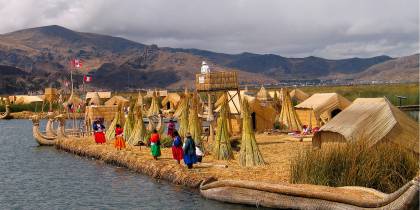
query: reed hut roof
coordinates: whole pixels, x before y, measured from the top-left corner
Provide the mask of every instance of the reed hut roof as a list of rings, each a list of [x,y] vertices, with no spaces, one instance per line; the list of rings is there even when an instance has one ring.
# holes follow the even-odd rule
[[[129,103],[129,100],[121,96],[117,96],[119,95],[115,96],[114,96],[107,101],[105,103],[106,106],[118,105],[119,104],[125,105]]]
[[[228,104],[228,113],[233,114],[240,114],[241,110],[240,99],[239,101],[239,96],[237,93],[237,91],[228,91],[226,95],[227,96]],[[220,111],[222,102],[224,100],[223,96],[216,101],[215,106],[216,107],[215,111],[218,112]],[[247,96],[242,96],[245,97],[249,97]],[[251,98],[253,98],[252,96]]]
[[[283,95],[282,94],[283,101],[281,111],[279,117],[279,121],[281,124],[283,130],[294,131],[298,131],[302,130],[301,122],[300,121],[292,104],[291,98],[289,93],[287,89],[282,89]]]
[[[295,89],[293,89],[290,93],[291,98],[299,102],[300,102],[304,101],[310,97],[308,94],[297,88]]]
[[[272,98],[274,98],[275,94],[277,94],[277,97],[280,97],[280,91],[278,90],[271,90],[273,91],[268,91],[269,96]]]
[[[101,105],[101,102],[100,97],[98,93],[99,92],[93,92],[93,95],[92,93],[90,99],[89,104],[92,105]],[[87,100],[89,99],[88,97]]]
[[[331,111],[335,109],[339,109],[342,110],[344,109],[351,104],[351,102],[342,96],[336,93],[318,93],[313,95],[301,103],[295,106],[295,108],[302,109],[312,109],[317,117],[318,116],[327,111]]]
[[[111,92],[87,92],[86,97],[86,99],[89,99],[95,96],[96,93],[98,95],[100,99],[107,99],[111,98]]]
[[[403,112],[393,105],[385,98],[357,98],[352,104],[323,126],[321,127],[320,131],[316,133],[313,139],[313,144],[320,147],[322,143],[331,142],[354,142],[362,140],[366,140],[371,146],[383,142],[390,142],[406,148],[418,154],[419,152],[419,124],[409,117]]]
[[[43,100],[41,96],[37,96],[21,95],[16,95],[12,101],[16,104],[28,104],[36,102],[43,102]]]
[[[83,101],[77,94],[73,93],[72,93],[67,101],[67,104],[71,103],[72,104],[82,104],[83,102]]]
[[[264,87],[265,86],[261,86],[260,90],[257,93],[256,98],[261,101],[265,101],[270,100],[271,97],[270,96],[268,92]]]
[[[169,102],[173,104],[174,106],[178,106],[177,105],[181,99],[181,96],[177,93],[168,93],[167,96],[165,96],[162,100],[162,106],[164,106]]]

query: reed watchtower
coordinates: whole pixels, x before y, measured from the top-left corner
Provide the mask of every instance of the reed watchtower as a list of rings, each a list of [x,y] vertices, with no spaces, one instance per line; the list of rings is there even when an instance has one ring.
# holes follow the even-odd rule
[[[195,84],[197,92],[206,93],[207,97],[207,119],[210,123],[209,135],[211,140],[215,139],[214,138],[213,133],[213,126],[214,117],[213,113],[214,107],[215,97],[217,93],[223,92],[227,93],[229,106],[231,107],[231,114],[240,114],[240,90],[237,78],[237,72],[227,72],[223,71],[215,72],[209,72],[208,66],[204,72],[202,67],[202,71],[200,74],[196,74],[196,79]],[[235,97],[239,98],[237,101],[233,100]],[[206,65],[203,61],[203,66]]]

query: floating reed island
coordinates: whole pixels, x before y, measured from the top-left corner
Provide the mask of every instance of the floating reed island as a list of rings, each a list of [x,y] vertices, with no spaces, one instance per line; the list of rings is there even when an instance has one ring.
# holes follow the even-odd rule
[[[149,104],[140,92],[137,99],[114,96],[103,105],[98,94],[93,94],[85,113],[84,131],[78,133],[76,129],[65,130],[64,115],[49,118],[45,133],[39,131],[39,117],[32,117],[34,137],[41,145],[53,145],[57,148],[77,155],[96,159],[176,184],[199,189],[203,197],[226,202],[276,208],[309,209],[418,209],[419,198],[418,140],[418,123],[409,118],[385,99],[371,99],[368,104],[358,100],[352,103],[336,93],[306,95],[301,91],[283,89],[271,92],[262,87],[255,96],[239,89],[235,72],[197,74],[196,91],[191,94],[187,89],[179,95],[167,95],[162,100],[161,93],[154,91],[148,92]],[[156,130],[160,134],[162,147],[171,146],[172,140],[166,129],[165,120],[176,119],[179,133],[184,138],[188,132],[193,136],[196,145],[200,145],[206,155],[202,163],[195,164],[191,170],[173,160],[171,148],[162,148],[162,154],[157,161],[151,156],[149,148],[141,145],[148,145],[151,131]],[[92,123],[101,118],[105,120],[106,128],[106,144],[96,144],[92,135]],[[123,125],[127,147],[121,150],[114,148],[114,140],[117,124]],[[53,125],[54,120],[60,121],[57,130]],[[364,129],[374,124],[374,129]],[[296,107],[292,103],[302,101]],[[367,125],[361,122],[375,122]]]
[[[203,163],[195,165],[192,170],[188,170],[185,166],[177,164],[172,158],[171,150],[167,148],[162,148],[162,156],[156,161],[151,157],[149,148],[143,147],[128,146],[125,150],[116,150],[111,142],[101,145],[95,144],[92,137],[77,138],[73,137],[58,139],[55,145],[57,149],[63,150],[84,157],[94,158],[116,166],[123,167],[158,179],[162,179],[176,184],[199,189],[202,195],[207,198],[226,202],[262,206],[276,208],[292,208],[353,209],[404,209],[418,205],[419,187],[419,182],[418,178],[408,182],[393,193],[387,194],[370,188],[358,187],[331,187],[319,185],[303,184],[289,184],[290,174],[290,159],[296,155],[294,151],[298,151],[310,147],[310,142],[298,142],[286,136],[278,137],[262,135],[257,135],[257,139],[264,138],[259,143],[266,165],[249,168],[240,167],[238,161],[222,161],[216,160],[210,156],[204,158]],[[234,158],[239,158],[238,152],[234,152]]]

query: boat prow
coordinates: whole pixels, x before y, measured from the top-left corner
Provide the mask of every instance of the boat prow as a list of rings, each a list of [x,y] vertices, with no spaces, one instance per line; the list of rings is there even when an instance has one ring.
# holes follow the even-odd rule
[[[10,105],[6,105],[5,108],[5,112],[1,113],[0,114],[0,119],[6,119],[10,118],[10,112],[11,114]]]
[[[33,115],[31,118],[33,125],[32,132],[33,130],[33,136],[40,146],[51,146],[55,145],[57,138],[57,136],[52,136],[44,135],[39,129],[39,125],[40,117],[37,115]]]

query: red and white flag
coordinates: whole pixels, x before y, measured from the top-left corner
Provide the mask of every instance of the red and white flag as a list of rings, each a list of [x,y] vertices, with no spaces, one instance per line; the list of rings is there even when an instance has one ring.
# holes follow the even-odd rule
[[[81,68],[82,66],[82,61],[79,59],[73,59],[71,63],[73,68]]]
[[[92,81],[92,76],[90,75],[84,75],[84,82],[88,83]]]

